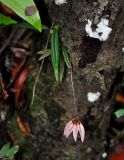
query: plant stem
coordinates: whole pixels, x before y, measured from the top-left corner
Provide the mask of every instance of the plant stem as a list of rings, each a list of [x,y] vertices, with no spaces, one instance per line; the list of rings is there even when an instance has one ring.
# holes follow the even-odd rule
[[[2,47],[0,49],[0,56],[8,46],[12,40],[17,31],[17,29],[16,29],[12,31],[7,39],[4,43]]]
[[[39,71],[36,78],[34,83],[32,97],[30,106],[33,105],[35,95],[36,87],[40,74],[43,67],[44,61],[44,59],[43,59],[39,69]],[[45,51],[47,49],[50,37],[51,32],[51,28],[52,29],[54,24],[52,24],[48,35],[47,41],[45,47]]]
[[[73,106],[74,112],[77,116],[78,113],[76,103],[76,99],[74,86],[73,77],[73,72],[71,67],[70,78],[71,76],[71,85],[73,97]]]

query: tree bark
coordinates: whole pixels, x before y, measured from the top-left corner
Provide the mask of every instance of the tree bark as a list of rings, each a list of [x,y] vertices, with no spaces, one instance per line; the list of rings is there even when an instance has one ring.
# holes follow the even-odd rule
[[[76,104],[78,108],[79,114],[83,124],[86,130],[86,136],[85,140],[83,144],[79,141],[75,144],[71,136],[67,141],[63,136],[63,129],[65,124],[72,118],[74,114],[73,109],[73,98],[69,72],[67,73],[66,78],[62,85],[62,89],[55,89],[52,93],[53,96],[50,104],[48,106],[46,103],[46,111],[48,116],[49,122],[49,127],[43,129],[48,130],[48,134],[44,135],[45,140],[42,140],[42,146],[38,157],[35,157],[40,160],[54,159],[59,160],[79,160],[83,159],[88,160],[99,160],[103,159],[102,155],[106,150],[107,147],[109,147],[109,143],[107,140],[108,130],[110,126],[111,116],[113,113],[113,108],[111,104],[112,100],[112,96],[115,88],[122,80],[123,76],[123,69],[124,57],[122,52],[122,48],[124,45],[124,41],[123,37],[124,33],[124,7],[123,9],[124,2],[120,0],[119,2],[110,0],[100,0],[96,1],[84,0],[71,1],[67,0],[67,4],[64,4],[60,6],[55,5],[53,1],[46,1],[46,5],[48,9],[49,15],[52,23],[59,25],[61,29],[61,38],[63,42],[66,46],[70,55],[73,66],[73,77],[74,85],[76,96]],[[112,33],[110,35],[108,41],[102,42],[97,39],[91,38],[87,36],[85,30],[86,20],[88,19],[92,20],[95,26],[99,22],[101,18],[105,18],[109,18],[109,24],[112,29]],[[87,92],[97,92],[98,90],[101,94],[100,98],[96,102],[92,103],[88,101],[87,96]],[[116,82],[117,76],[121,77]],[[41,131],[39,134],[39,140],[41,135]]]

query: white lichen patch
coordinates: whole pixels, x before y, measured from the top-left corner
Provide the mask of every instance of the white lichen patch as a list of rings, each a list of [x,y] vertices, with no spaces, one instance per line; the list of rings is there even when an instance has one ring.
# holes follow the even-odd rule
[[[107,152],[105,152],[102,154],[102,158],[104,158],[104,160],[107,156]]]
[[[97,25],[97,27],[95,31],[92,30],[92,23],[88,18],[88,22],[85,27],[85,31],[86,31],[88,36],[94,38],[99,39],[101,41],[106,41],[108,38],[110,33],[111,33],[112,30],[109,26],[108,28],[109,20],[108,19],[102,18],[101,20]]]
[[[6,117],[6,112],[5,111],[1,111],[0,113],[0,117],[2,121],[5,121]]]
[[[57,5],[61,5],[67,3],[67,1],[65,0],[55,0],[55,4]]]
[[[98,100],[101,94],[100,92],[92,93],[94,92],[88,92],[87,97],[88,101],[90,102],[94,102]]]
[[[124,54],[124,48],[123,46],[122,51]]]

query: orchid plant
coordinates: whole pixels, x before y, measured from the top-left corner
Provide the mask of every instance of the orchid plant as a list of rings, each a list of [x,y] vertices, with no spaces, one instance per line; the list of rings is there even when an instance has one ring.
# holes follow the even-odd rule
[[[74,106],[75,114],[76,116],[70,121],[66,124],[64,131],[64,135],[67,139],[72,132],[75,142],[77,141],[78,133],[79,132],[81,139],[82,143],[84,140],[85,134],[85,130],[83,126],[77,113],[77,112],[74,87],[72,73],[72,68],[68,53],[66,47],[64,46],[60,40],[59,33],[59,28],[60,27],[56,26],[51,27],[51,28],[48,40],[48,42],[50,37],[51,47],[49,51],[47,48],[48,43],[47,42],[46,47],[44,53],[42,50],[40,53],[41,55],[40,60],[42,60],[41,68],[45,58],[49,56],[51,56],[51,60],[52,62],[53,68],[55,75],[56,81],[60,82],[62,81],[65,69],[65,66],[69,69],[71,70],[71,81],[73,94],[74,100]],[[21,1],[15,0],[15,3],[12,2],[14,1],[0,0],[0,3],[4,9],[8,11],[8,10],[24,19],[26,21],[39,31],[41,32],[42,31],[42,27],[41,20],[39,14],[39,13],[33,0],[26,0],[28,1],[23,0]],[[0,24],[3,24],[8,25],[17,23],[16,21],[11,18],[4,15],[0,14]],[[35,90],[35,87],[39,76],[40,70],[39,72],[34,85],[32,100],[31,105],[33,102]],[[16,99],[15,106],[18,106],[18,98],[20,94],[19,92],[17,97],[16,95]],[[13,92],[15,92],[15,88],[17,88],[17,86],[14,86]],[[28,73],[25,70],[24,74]],[[25,77],[22,75],[21,75],[21,76]],[[16,85],[18,85],[17,82]]]
[[[74,118],[66,124],[64,131],[64,135],[67,139],[71,133],[73,133],[73,137],[76,143],[77,140],[78,134],[78,132],[79,132],[81,139],[82,143],[84,140],[85,134],[85,130],[78,116]]]
[[[76,101],[75,92],[73,79],[72,68],[71,69],[71,75],[70,73],[71,77],[71,84],[73,96],[73,106],[74,112],[76,116],[70,121],[65,125],[64,131],[64,135],[67,139],[69,137],[71,133],[73,133],[73,137],[75,141],[76,142],[77,142],[78,132],[81,138],[81,141],[84,142],[85,134],[85,130],[83,125],[82,124],[78,115],[78,109],[77,111]]]

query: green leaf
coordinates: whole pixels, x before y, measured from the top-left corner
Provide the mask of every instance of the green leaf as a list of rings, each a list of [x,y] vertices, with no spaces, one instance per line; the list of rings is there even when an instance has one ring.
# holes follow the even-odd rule
[[[7,151],[6,156],[7,158],[11,158],[15,156],[14,155],[19,151],[19,147],[20,146],[16,145],[14,146]]]
[[[47,50],[49,49],[42,51],[37,52],[39,53],[37,54],[42,54],[39,59],[40,60],[41,60],[49,56],[50,56],[51,52],[51,50]]]
[[[122,116],[124,116],[124,109],[120,109],[118,110],[114,113],[116,116],[118,118]]]
[[[55,26],[52,31],[51,36],[51,57],[54,71],[55,75],[56,81],[59,81],[59,62],[60,54],[59,50],[60,48],[59,43],[60,45],[59,38],[59,31],[57,26]]]
[[[59,77],[60,81],[60,83],[63,79],[65,69],[65,65],[63,57],[61,55],[60,62],[60,79]]]
[[[24,19],[31,24],[39,31],[41,32],[42,28],[41,26],[41,22],[40,18],[39,13],[33,0],[0,0],[0,2],[1,2],[5,5],[10,8],[18,15],[22,18]]]
[[[59,49],[60,45],[59,47],[60,44],[59,39],[59,31],[57,27],[55,25],[54,33],[55,31],[54,35],[55,33],[55,40],[54,44],[55,48],[55,53],[56,65],[58,69],[59,67],[59,59],[60,55],[59,51],[60,53]]]
[[[64,60],[68,68],[69,68],[73,67],[71,66],[71,62],[68,55],[67,50],[62,44],[61,46],[62,51],[64,59]]]
[[[4,15],[0,14],[0,24],[8,25],[17,23],[17,22],[9,17],[8,17]]]
[[[0,158],[3,158],[6,154],[10,147],[10,144],[8,143],[6,144],[1,148],[0,153]]]
[[[55,55],[54,57],[55,51],[55,46],[54,45],[55,41],[54,43],[55,39],[55,35],[53,30],[51,33],[51,57],[53,65],[55,62]]]

